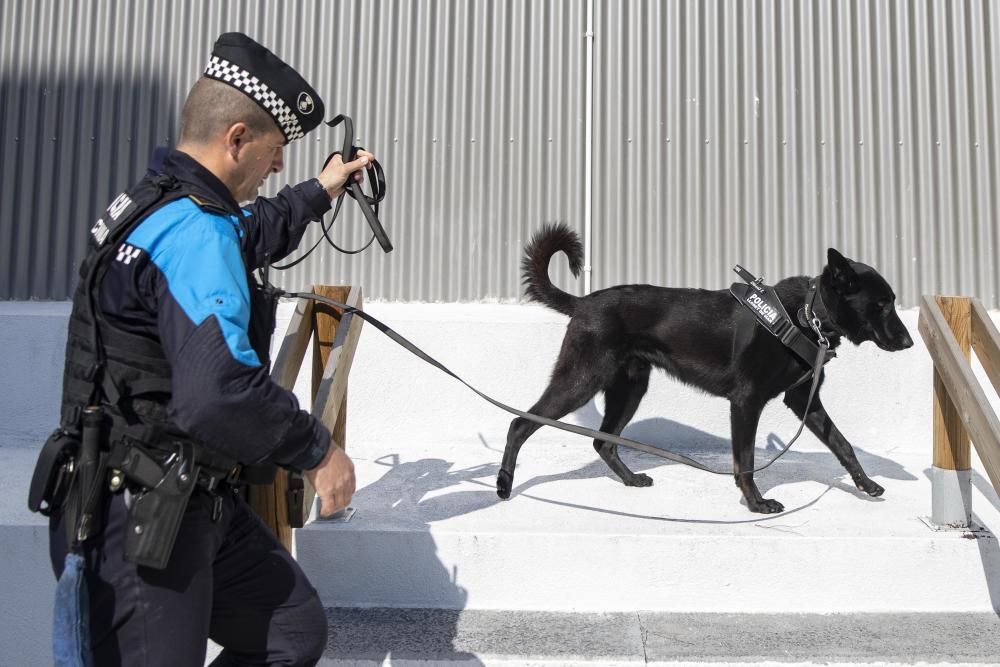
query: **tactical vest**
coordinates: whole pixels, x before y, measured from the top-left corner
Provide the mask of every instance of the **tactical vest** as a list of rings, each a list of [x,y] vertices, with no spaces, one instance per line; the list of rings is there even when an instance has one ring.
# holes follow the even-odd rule
[[[188,197],[206,211],[229,216],[226,208],[195,196],[173,177],[163,174],[146,178],[115,199],[91,230],[90,249],[81,266],[69,322],[61,410],[61,427],[72,433],[80,433],[83,409],[89,405],[102,404],[106,416],[104,448],[118,442],[140,445],[151,451],[166,454],[185,443],[190,443],[203,470],[230,471],[240,462],[217,454],[193,439],[168,418],[167,406],[171,396],[171,369],[158,340],[125,331],[110,323],[100,310],[100,286],[108,266],[109,256],[116,253],[129,232],[156,210],[171,202]],[[273,332],[276,304],[248,269],[251,303],[250,343],[263,364],[269,365],[270,336]]]

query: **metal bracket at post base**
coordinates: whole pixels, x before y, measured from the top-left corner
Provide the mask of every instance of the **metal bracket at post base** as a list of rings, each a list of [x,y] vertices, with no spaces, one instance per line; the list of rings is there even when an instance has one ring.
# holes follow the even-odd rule
[[[953,470],[932,466],[929,472],[932,488],[932,507],[929,521],[935,529],[945,529],[966,530],[972,526],[971,509],[971,470]]]
[[[921,521],[931,529],[937,532],[959,532],[968,537],[973,538],[992,536],[992,531],[973,522],[971,508],[971,487],[972,470],[953,470],[932,466],[929,475],[932,486],[932,514],[928,517],[920,517]]]
[[[310,515],[310,520],[315,522],[324,523],[348,523],[355,514],[356,510],[352,505],[327,517],[320,516],[321,504],[321,499],[316,495]]]

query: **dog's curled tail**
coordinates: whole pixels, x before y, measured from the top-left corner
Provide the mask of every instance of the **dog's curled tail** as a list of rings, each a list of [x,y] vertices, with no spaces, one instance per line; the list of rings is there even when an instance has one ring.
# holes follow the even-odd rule
[[[545,225],[534,234],[525,248],[525,253],[521,263],[522,281],[526,288],[525,293],[528,298],[539,302],[561,313],[572,316],[579,298],[561,290],[552,283],[548,274],[548,266],[552,256],[557,252],[561,251],[567,255],[570,269],[574,277],[578,277],[583,263],[583,248],[578,234],[563,223]]]

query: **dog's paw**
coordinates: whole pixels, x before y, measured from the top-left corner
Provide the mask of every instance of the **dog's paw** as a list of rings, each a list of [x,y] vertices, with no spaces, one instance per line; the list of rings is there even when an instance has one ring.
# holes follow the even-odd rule
[[[645,474],[633,474],[628,480],[624,480],[625,486],[640,487],[649,487],[653,485],[653,481],[651,477]]]
[[[498,473],[496,487],[497,485],[497,493],[498,497],[505,500],[509,498],[512,487],[512,475],[504,470],[502,470]]]
[[[748,504],[749,510],[756,513],[771,514],[783,512],[785,508],[780,502],[770,499],[762,499],[760,502]]]
[[[880,485],[866,477],[866,478],[855,482],[858,489],[873,497],[879,497],[884,493],[885,489]]]

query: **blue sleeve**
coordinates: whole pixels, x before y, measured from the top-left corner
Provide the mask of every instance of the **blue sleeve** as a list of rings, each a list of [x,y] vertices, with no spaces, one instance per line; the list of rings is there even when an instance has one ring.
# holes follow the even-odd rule
[[[272,262],[280,260],[296,249],[309,223],[319,220],[331,207],[331,199],[317,179],[311,179],[292,187],[287,185],[274,198],[259,197],[245,208],[249,247],[253,249],[254,269],[264,265],[265,257]]]
[[[295,395],[274,383],[252,348],[247,334],[250,314],[249,292],[236,221],[203,211],[189,200],[179,200],[156,211],[133,231],[128,242],[146,251],[156,276],[153,289],[159,337],[172,372],[172,395],[169,407],[170,418],[186,432],[217,451],[246,463],[272,462],[298,469],[314,468],[324,456],[329,443],[329,432],[318,420],[299,408]]]

